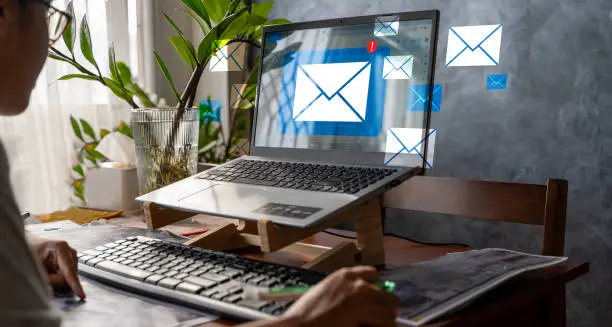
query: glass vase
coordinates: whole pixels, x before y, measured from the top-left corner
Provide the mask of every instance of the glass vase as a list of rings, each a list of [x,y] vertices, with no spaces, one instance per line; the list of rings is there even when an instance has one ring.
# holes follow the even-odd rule
[[[188,177],[197,173],[199,121],[199,108],[186,109],[179,123],[174,123],[178,111],[174,108],[153,108],[149,109],[132,109],[132,131],[136,145],[137,167],[140,194],[145,194]]]

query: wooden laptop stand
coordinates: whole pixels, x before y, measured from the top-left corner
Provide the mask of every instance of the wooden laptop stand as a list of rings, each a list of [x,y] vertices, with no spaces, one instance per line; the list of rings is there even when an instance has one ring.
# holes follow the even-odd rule
[[[226,223],[185,242],[185,244],[219,251],[226,251],[251,246],[258,246],[262,252],[269,252],[282,251],[296,253],[315,258],[301,267],[325,272],[330,272],[342,267],[358,264],[377,265],[385,263],[382,220],[383,209],[381,199],[377,197],[357,207],[352,208],[345,212],[330,218],[317,225],[307,228],[290,227],[277,225],[268,220],[261,220],[257,222],[240,220],[238,224],[232,223]],[[343,242],[333,247],[327,247],[299,242],[317,233],[349,221],[354,222],[356,230],[356,240]],[[147,201],[144,205],[144,210],[147,226],[153,230],[193,216],[194,213],[181,211],[163,207]]]

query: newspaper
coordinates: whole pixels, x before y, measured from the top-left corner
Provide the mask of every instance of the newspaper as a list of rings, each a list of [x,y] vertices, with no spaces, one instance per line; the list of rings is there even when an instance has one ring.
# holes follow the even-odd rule
[[[524,272],[554,265],[568,259],[564,257],[554,257],[533,255],[502,249],[491,248],[450,254],[434,260],[417,263],[405,267],[383,272],[381,278],[395,282],[396,286],[395,293],[401,298],[401,308],[397,319],[398,323],[414,326],[420,326],[436,318],[460,308],[505,281]]]

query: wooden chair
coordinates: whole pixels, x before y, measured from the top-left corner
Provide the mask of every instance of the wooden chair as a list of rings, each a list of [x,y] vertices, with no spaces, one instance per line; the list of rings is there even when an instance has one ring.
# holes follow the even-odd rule
[[[434,213],[456,215],[471,218],[544,226],[544,232],[541,253],[545,255],[563,256],[564,248],[568,184],[567,180],[559,179],[549,179],[546,185],[542,185],[465,180],[456,178],[446,178],[422,176],[415,176],[384,195],[384,208],[404,209]],[[547,309],[547,315],[551,326],[566,326],[566,311],[565,286],[554,291],[549,301],[550,305]]]
[[[567,198],[568,185],[567,180],[557,179],[549,179],[546,185],[495,182],[466,180],[455,178],[447,178],[423,176],[415,176],[384,195],[384,207],[453,215],[481,219],[544,226],[544,233],[541,254],[546,255],[563,256],[564,250]]]

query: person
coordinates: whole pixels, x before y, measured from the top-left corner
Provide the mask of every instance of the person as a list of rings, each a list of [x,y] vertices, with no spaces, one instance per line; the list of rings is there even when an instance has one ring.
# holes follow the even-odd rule
[[[65,242],[34,238],[26,234],[10,185],[8,161],[3,147],[0,141],[0,288],[4,293],[0,298],[0,326],[60,326],[60,314],[52,307],[50,287],[68,287],[81,298],[86,298],[78,276],[76,252]],[[376,270],[370,267],[343,268],[329,276],[301,298],[280,318],[246,324],[250,327],[297,326],[301,327],[318,326],[377,326],[386,327],[394,325],[395,307],[399,304],[397,297],[370,284],[378,278]],[[44,64],[50,42],[48,21],[53,21],[48,14],[68,15],[54,8],[48,0],[0,0],[0,115],[16,115],[24,111],[28,104],[31,91]]]

